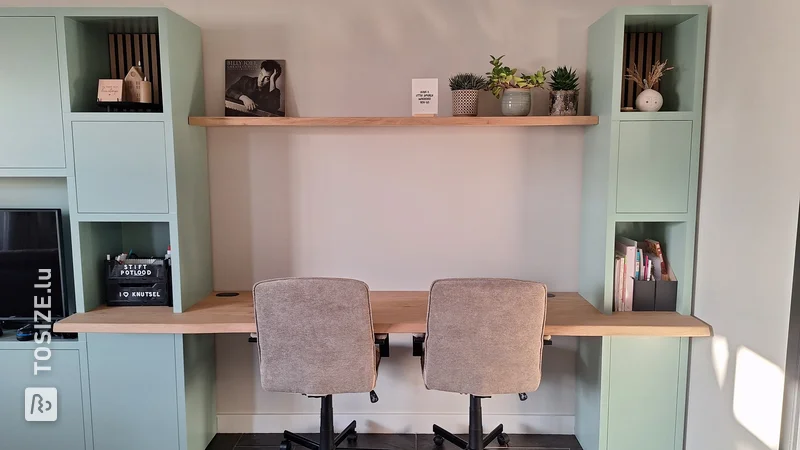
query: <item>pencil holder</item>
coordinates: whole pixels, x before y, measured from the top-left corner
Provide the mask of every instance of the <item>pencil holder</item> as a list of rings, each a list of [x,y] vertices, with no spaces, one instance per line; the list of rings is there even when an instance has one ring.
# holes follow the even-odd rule
[[[124,262],[106,261],[106,276],[107,294],[106,303],[110,306],[172,306],[171,289],[171,266],[162,258],[152,258],[148,259],[129,259]]]

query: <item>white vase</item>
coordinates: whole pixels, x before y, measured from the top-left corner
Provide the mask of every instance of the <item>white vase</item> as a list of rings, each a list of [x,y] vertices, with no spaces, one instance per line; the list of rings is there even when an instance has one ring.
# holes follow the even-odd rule
[[[645,89],[636,97],[636,106],[637,110],[645,112],[655,112],[660,110],[663,105],[663,98],[660,93],[652,89]]]

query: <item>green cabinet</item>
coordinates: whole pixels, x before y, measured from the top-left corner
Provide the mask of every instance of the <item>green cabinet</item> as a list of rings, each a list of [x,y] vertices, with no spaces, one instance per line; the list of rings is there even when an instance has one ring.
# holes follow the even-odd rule
[[[678,282],[676,313],[687,314],[692,311],[696,220],[702,122],[702,106],[708,6],[669,5],[665,6],[621,6],[609,12],[590,26],[585,86],[587,113],[601,117],[598,126],[589,128],[585,134],[582,195],[580,293],[604,314],[615,314],[613,293],[615,241],[620,235],[641,241],[649,238],[659,240]],[[639,337],[579,338],[580,363],[577,369],[576,435],[584,450],[679,450],[683,448],[689,348],[690,339],[677,337],[643,338]],[[663,108],[656,112],[631,111],[623,102],[623,76],[644,41],[649,45],[644,53],[674,65],[676,70],[667,72],[658,87],[664,98]],[[639,52],[639,67],[644,64]],[[624,312],[635,316],[641,312]],[[640,46],[632,48],[635,39]]]
[[[609,376],[610,381],[608,413],[608,449],[619,450],[674,450],[676,446],[675,437],[677,424],[678,408],[682,408],[676,387],[679,382],[680,354],[680,339],[647,337],[612,337],[611,342]]]
[[[145,213],[156,214],[169,212],[167,163],[164,122],[73,122],[72,127],[78,213]]]
[[[104,297],[100,263],[106,255],[133,249],[149,255],[163,255],[171,245],[174,312],[181,313],[208,295],[212,288],[208,172],[205,128],[188,126],[187,117],[205,115],[201,29],[166,8],[13,8],[0,8],[0,179],[7,178],[0,198],[11,198],[14,206],[33,198],[43,198],[41,204],[65,208],[65,226],[76,310],[89,311],[101,304]],[[0,339],[0,449],[127,450],[204,450],[216,432],[214,336],[89,334],[72,343],[53,343],[54,374],[32,378],[33,348],[8,336]],[[159,73],[160,112],[110,112],[96,105],[97,79],[112,78],[111,61],[123,62],[123,38],[139,49],[140,33],[148,33],[158,55],[147,61]],[[26,386],[57,387],[59,418],[55,423],[25,423],[23,399]],[[128,34],[117,39],[118,51],[108,33]]]
[[[204,450],[216,433],[214,335],[128,334],[87,334],[89,387],[94,441],[94,450],[135,450],[148,449],[171,450]]]
[[[178,409],[178,397],[176,367],[175,337],[171,335],[145,335],[87,334],[91,408],[95,450],[131,450],[152,449],[179,450]]]
[[[688,209],[692,144],[692,121],[624,121],[619,123],[619,140],[616,213],[686,213]]]
[[[0,100],[3,106],[0,110],[0,169],[65,169],[66,163],[62,119],[60,77],[56,33],[55,17],[0,17]]]
[[[49,363],[53,370],[33,375],[34,354],[32,348],[19,349],[0,349],[0,366],[3,372],[0,384],[0,447],[10,450],[45,449],[82,450],[87,449],[85,433],[79,349],[53,349]],[[25,390],[30,387],[57,388],[57,420],[53,422],[26,422],[25,417]]]

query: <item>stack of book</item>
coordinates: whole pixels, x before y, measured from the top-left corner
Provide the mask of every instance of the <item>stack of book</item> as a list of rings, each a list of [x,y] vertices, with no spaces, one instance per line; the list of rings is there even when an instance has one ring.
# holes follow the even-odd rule
[[[659,281],[677,281],[668,263],[661,245],[659,241],[648,239],[638,242],[625,237],[617,237],[615,245],[614,288],[614,311],[635,311],[634,300],[634,290],[638,284],[641,290],[645,286],[635,282],[640,281],[654,282]],[[650,292],[655,293],[655,287],[646,286],[648,297]],[[645,310],[651,308],[645,307],[636,309]],[[656,299],[652,299],[653,305]]]

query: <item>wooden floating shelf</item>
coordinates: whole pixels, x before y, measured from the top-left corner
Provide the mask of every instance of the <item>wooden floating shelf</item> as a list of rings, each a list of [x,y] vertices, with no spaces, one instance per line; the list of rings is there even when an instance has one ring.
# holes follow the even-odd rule
[[[519,116],[515,117],[497,116],[490,117],[189,117],[189,125],[210,127],[249,126],[292,127],[377,127],[400,126],[467,126],[524,127],[549,126],[584,126],[597,125],[599,120],[597,116]]]

